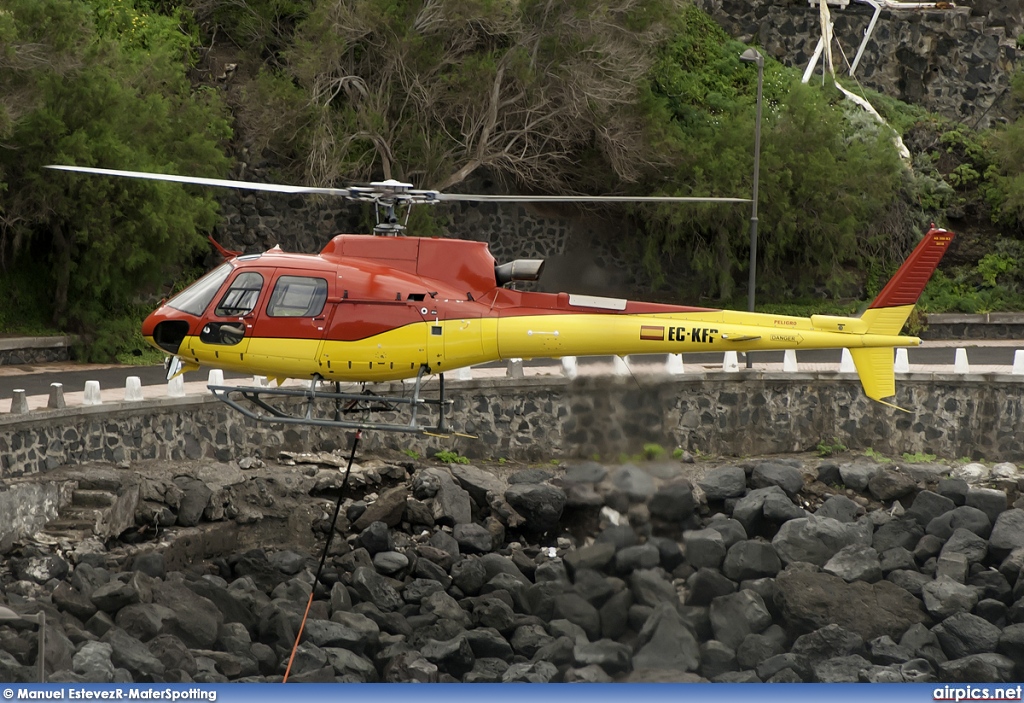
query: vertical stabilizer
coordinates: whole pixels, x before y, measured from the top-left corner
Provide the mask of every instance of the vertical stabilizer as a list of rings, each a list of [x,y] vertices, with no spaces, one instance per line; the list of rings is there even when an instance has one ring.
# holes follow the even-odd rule
[[[899,269],[860,318],[866,323],[865,334],[884,335],[899,335],[931,276],[949,247],[953,237],[952,233],[933,226]],[[893,351],[890,347],[849,348],[866,396],[880,402],[885,398],[895,395],[895,381]]]
[[[899,334],[934,271],[948,249],[953,237],[953,233],[933,226],[861,317],[867,324],[867,334],[894,335]]]

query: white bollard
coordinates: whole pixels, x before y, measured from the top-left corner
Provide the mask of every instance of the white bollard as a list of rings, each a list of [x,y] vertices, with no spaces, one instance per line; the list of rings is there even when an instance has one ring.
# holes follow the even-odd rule
[[[723,370],[730,373],[739,371],[738,356],[736,351],[728,351],[724,353],[723,364]]]
[[[24,389],[14,389],[12,392],[11,414],[25,414],[29,413],[29,406],[27,401],[26,392]]]
[[[955,352],[954,369],[954,374],[966,374],[970,373],[970,369],[966,349],[962,348],[957,348]]]
[[[91,380],[85,382],[83,401],[83,405],[89,406],[102,404],[101,391],[99,381]]]
[[[213,369],[209,371],[208,378],[208,385],[217,386],[224,386],[224,378],[223,371],[219,369]]]
[[[461,367],[455,371],[455,380],[465,381],[472,380],[472,371],[471,367]]]
[[[124,399],[127,402],[135,402],[142,401],[143,399],[142,389],[140,377],[136,376],[128,376],[126,380]]]
[[[1015,350],[1012,371],[1013,375],[1024,375],[1024,350]]]
[[[523,361],[521,358],[511,358],[507,361],[506,372],[506,377],[518,379],[520,378],[524,378]]]
[[[798,372],[798,366],[796,354],[796,350],[788,349],[784,351],[783,368],[783,372],[788,373],[794,373]]]
[[[856,373],[856,367],[849,349],[843,348],[842,351],[839,373]]]
[[[66,407],[63,391],[63,387],[62,383],[55,382],[50,384],[50,392],[47,407],[50,409],[62,409]]]
[[[666,363],[665,371],[670,375],[681,375],[685,374],[685,368],[682,356],[681,354],[669,354]]]
[[[183,375],[179,375],[169,381],[167,385],[167,396],[171,398],[180,398],[185,396],[184,381]]]
[[[899,373],[909,373],[910,371],[909,365],[908,352],[906,348],[897,348],[895,354],[894,372]]]
[[[620,356],[613,356],[613,374],[616,376],[626,376],[630,375],[630,370],[624,358]]]
[[[253,377],[253,385],[257,387],[267,387],[269,384],[267,376],[261,376],[257,375]]]
[[[577,358],[574,356],[561,357],[562,375],[570,379],[575,379],[578,375]]]

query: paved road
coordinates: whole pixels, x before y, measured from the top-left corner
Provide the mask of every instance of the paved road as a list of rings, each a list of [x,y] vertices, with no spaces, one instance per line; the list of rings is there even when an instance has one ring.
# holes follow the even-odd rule
[[[65,392],[82,391],[87,380],[99,380],[102,389],[123,388],[127,376],[139,376],[143,385],[159,385],[165,383],[165,372],[162,366],[127,367],[119,366],[80,366],[72,364],[60,364],[49,366],[23,367],[0,367],[0,398],[10,398],[14,389],[24,389],[29,396],[48,395],[50,383],[63,383]],[[1016,346],[1002,343],[998,345],[967,347],[969,364],[987,366],[1011,366]],[[909,364],[952,366],[956,349],[951,345],[942,347],[930,346],[908,349]],[[797,352],[798,364],[839,364],[841,350],[808,350]],[[722,364],[722,353],[683,354],[684,364],[697,366]],[[753,363],[783,363],[783,351],[753,353]],[[612,357],[582,357],[577,362],[582,366],[593,364],[608,364]],[[205,381],[208,373],[205,369],[184,375],[186,382]],[[523,362],[527,366],[535,367],[556,365],[560,362],[548,359],[536,359]],[[656,362],[665,360],[663,354],[631,357],[640,364],[647,360]],[[224,377],[237,379],[252,378],[243,374],[226,373]],[[497,362],[483,367],[503,367],[505,362]],[[963,342],[966,345],[985,342]],[[1024,341],[1019,346],[1024,349]]]

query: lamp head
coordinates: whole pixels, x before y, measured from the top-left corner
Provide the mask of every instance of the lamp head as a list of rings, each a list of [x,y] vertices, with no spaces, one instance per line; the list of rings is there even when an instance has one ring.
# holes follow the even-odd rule
[[[749,48],[741,54],[739,58],[742,62],[749,63],[753,63],[761,67],[763,66],[764,59],[762,54],[753,48]]]

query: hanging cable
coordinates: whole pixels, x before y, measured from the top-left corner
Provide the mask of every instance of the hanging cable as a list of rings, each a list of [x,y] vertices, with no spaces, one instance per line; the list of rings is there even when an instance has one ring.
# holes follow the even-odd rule
[[[347,487],[358,444],[361,438],[362,430],[357,430],[353,442],[345,474],[342,482],[327,536],[305,611],[291,652],[282,683],[287,683],[293,663],[304,629],[317,587],[320,581],[335,529],[336,524],[344,496],[344,492]]]

